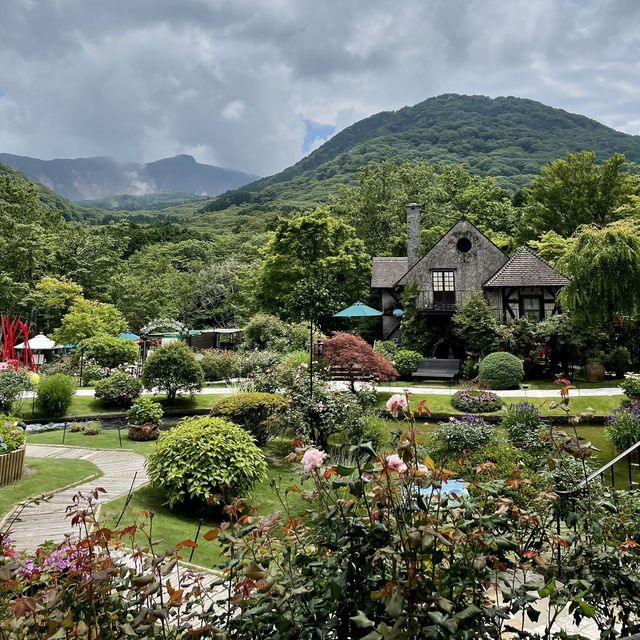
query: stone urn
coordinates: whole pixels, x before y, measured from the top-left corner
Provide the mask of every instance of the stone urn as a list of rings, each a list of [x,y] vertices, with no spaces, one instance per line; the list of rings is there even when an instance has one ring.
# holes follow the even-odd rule
[[[128,423],[128,439],[136,441],[147,441],[156,440],[159,435],[159,423],[155,422],[147,422],[143,424],[136,424]]]
[[[604,381],[605,377],[605,369],[604,365],[600,362],[595,361],[593,362],[588,362],[583,368],[583,373],[584,377],[587,382],[596,383]]]

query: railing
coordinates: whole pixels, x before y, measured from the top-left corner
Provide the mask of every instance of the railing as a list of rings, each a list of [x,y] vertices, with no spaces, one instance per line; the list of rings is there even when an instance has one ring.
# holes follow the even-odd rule
[[[452,313],[456,311],[457,307],[457,303],[441,303],[432,301],[428,302],[424,305],[425,310],[432,311]]]

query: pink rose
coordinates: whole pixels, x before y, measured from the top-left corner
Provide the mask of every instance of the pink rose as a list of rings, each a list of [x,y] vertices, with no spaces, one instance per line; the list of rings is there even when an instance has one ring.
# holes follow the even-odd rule
[[[396,471],[401,474],[407,472],[407,466],[400,457],[396,454],[392,454],[386,458],[387,468],[393,471]]]
[[[393,394],[389,399],[386,404],[387,408],[393,417],[397,417],[400,412],[404,410],[407,406],[407,400],[406,396],[399,394]]]
[[[309,472],[320,467],[323,463],[324,459],[326,458],[327,454],[315,448],[306,450],[301,461],[304,471],[308,473]]]

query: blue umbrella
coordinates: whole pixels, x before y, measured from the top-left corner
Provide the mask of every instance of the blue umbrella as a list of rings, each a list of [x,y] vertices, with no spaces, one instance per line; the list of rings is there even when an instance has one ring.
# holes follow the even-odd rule
[[[340,311],[333,316],[336,317],[351,318],[356,317],[368,317],[383,316],[382,312],[372,308],[361,302],[357,302],[349,307]]]
[[[133,341],[137,341],[139,338],[139,336],[131,332],[127,331],[120,334],[119,333],[119,338],[124,340]]]

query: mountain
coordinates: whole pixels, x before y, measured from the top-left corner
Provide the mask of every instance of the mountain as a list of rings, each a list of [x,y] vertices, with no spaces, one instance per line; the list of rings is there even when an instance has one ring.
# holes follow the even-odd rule
[[[622,151],[629,161],[640,162],[640,137],[619,132],[592,119],[547,106],[533,100],[511,97],[493,97],[445,94],[396,111],[382,112],[362,120],[338,133],[308,156],[281,172],[215,198],[203,208],[203,212],[219,211],[237,205],[263,210],[288,210],[298,207],[307,207],[327,199],[338,185],[353,182],[358,169],[371,162],[415,160],[419,159],[431,162],[466,163],[474,174],[497,176],[501,185],[514,191],[528,184],[542,165],[573,151],[594,150],[600,159]]]
[[[214,196],[256,180],[257,176],[234,170],[198,163],[191,155],[181,155],[148,163],[119,162],[107,157],[43,160],[22,156],[0,153],[0,162],[5,164],[23,173],[31,180],[42,184],[59,194],[75,201],[102,199],[117,195],[142,196],[169,193],[178,193],[203,196]]]

